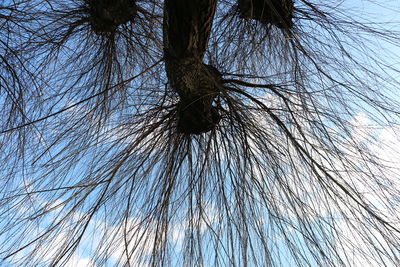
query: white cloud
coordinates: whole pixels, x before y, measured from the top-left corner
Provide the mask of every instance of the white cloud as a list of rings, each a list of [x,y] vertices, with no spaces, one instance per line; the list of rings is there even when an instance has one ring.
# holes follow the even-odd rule
[[[91,259],[79,257],[77,254],[74,254],[65,266],[66,267],[97,267],[97,266]]]
[[[305,175],[311,171],[305,166],[304,173],[300,173],[301,168],[289,172],[281,177],[283,183],[270,183],[268,195],[273,196],[271,200],[281,215],[288,218],[289,222],[294,223],[298,220],[304,220],[311,223],[324,224],[324,221],[317,221],[321,218],[328,218],[328,224],[323,226],[327,229],[333,227],[332,238],[336,238],[335,245],[338,253],[348,266],[356,267],[377,266],[384,262],[389,266],[396,266],[389,262],[389,258],[376,250],[374,246],[378,247],[381,251],[390,251],[388,243],[400,237],[394,233],[387,233],[382,234],[381,229],[374,229],[374,224],[367,221],[370,216],[343,192],[330,179],[322,175],[322,179],[334,187],[340,196],[335,196],[313,175]],[[380,128],[374,125],[366,114],[359,113],[348,123],[353,126],[349,140],[354,145],[360,145],[361,153],[367,152],[372,154],[370,158],[363,158],[358,150],[351,150],[345,145],[341,148],[349,161],[342,162],[337,158],[324,158],[317,154],[313,155],[315,161],[332,169],[329,173],[337,181],[346,187],[351,188],[360,194],[371,209],[400,229],[400,223],[396,210],[398,210],[398,192],[400,192],[400,141],[397,136],[400,131],[400,127],[392,127]],[[303,163],[292,156],[293,165],[300,167]],[[319,145],[318,141],[310,138],[309,143]],[[261,182],[265,177],[260,173],[258,178]],[[387,238],[392,234],[394,239],[385,240],[384,236]],[[335,225],[329,224],[330,219],[335,220]],[[286,230],[285,235],[294,231]],[[292,151],[290,155],[296,155],[296,151]],[[355,172],[348,173],[351,168]],[[292,193],[287,195],[289,188]],[[375,227],[382,227],[378,223]],[[294,200],[299,201],[292,205]],[[304,130],[308,130],[305,124]]]

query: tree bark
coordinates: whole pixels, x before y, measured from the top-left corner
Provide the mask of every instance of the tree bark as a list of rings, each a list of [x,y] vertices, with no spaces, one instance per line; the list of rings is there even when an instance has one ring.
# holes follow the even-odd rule
[[[270,24],[274,25],[279,28],[290,28],[293,24],[292,20],[293,16],[293,9],[294,7],[293,0],[238,0],[238,7],[241,18],[253,19],[265,24]]]
[[[118,26],[134,20],[137,12],[135,1],[127,0],[92,0],[88,1],[89,7],[89,12],[91,15],[91,24],[94,31],[99,34],[106,33],[111,33],[115,31]]]
[[[209,131],[215,127],[219,120],[219,115],[216,109],[212,104],[220,89],[221,83],[221,74],[213,67],[202,63],[210,35],[213,20],[217,2],[216,0],[194,0],[190,1],[182,0],[166,0],[164,7],[164,30],[163,34],[164,42],[164,51],[165,65],[168,79],[172,89],[178,93],[180,100],[178,107],[178,128],[182,133],[197,134]]]

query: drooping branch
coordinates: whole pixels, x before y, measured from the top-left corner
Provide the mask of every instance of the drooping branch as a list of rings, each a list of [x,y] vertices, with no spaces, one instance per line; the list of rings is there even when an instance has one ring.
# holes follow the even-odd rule
[[[216,108],[212,105],[221,85],[221,75],[217,69],[202,62],[209,38],[217,2],[216,0],[196,0],[192,1],[174,0],[166,0],[164,10],[164,56],[166,64],[166,70],[169,82],[173,90],[177,92],[180,98],[178,106],[178,128],[182,133],[197,134],[212,130],[219,121],[219,116]]]

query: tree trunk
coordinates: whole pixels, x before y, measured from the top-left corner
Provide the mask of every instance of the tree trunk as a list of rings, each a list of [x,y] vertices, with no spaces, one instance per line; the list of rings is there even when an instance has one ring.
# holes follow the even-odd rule
[[[215,127],[219,120],[219,115],[216,109],[212,104],[220,89],[221,83],[221,75],[214,67],[204,64],[203,60],[210,34],[217,2],[216,0],[194,0],[190,1],[182,0],[166,0],[164,10],[164,30],[163,34],[164,42],[164,53],[167,75],[172,89],[176,91],[180,97],[180,101],[178,105],[178,128],[182,133],[197,134],[209,131]]]

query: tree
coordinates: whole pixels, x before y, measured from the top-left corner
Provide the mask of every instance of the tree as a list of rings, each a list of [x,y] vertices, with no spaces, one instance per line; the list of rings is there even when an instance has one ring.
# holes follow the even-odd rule
[[[361,265],[394,266],[399,262],[400,235],[397,208],[400,203],[397,165],[386,153],[397,151],[387,138],[382,142],[382,132],[396,141],[400,110],[394,49],[398,47],[400,35],[389,24],[371,21],[356,7],[362,3],[355,1],[333,2],[312,0],[165,0],[7,0],[0,5],[0,60],[1,124],[0,159],[3,165],[0,191],[2,256],[3,262],[17,266],[64,265],[77,259],[79,253],[86,255],[91,265],[142,266],[317,266],[357,266]],[[366,6],[379,7],[372,1],[362,1]]]

